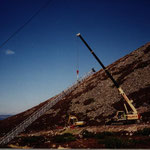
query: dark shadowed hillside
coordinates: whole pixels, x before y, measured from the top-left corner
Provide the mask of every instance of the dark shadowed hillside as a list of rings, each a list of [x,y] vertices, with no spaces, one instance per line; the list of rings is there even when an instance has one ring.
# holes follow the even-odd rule
[[[117,110],[123,110],[122,98],[119,94],[117,89],[114,86],[111,80],[106,76],[105,72],[101,68],[98,72],[91,76],[82,83],[72,92],[59,102],[51,109],[44,114],[43,116],[38,119],[27,128],[25,132],[31,132],[43,130],[55,129],[60,126],[65,126],[69,114],[73,114],[77,116],[81,120],[86,121],[88,127],[93,125],[97,126],[103,124],[106,118],[113,116]],[[150,43],[148,43],[113,63],[107,67],[113,76],[126,93],[128,97],[134,101],[134,105],[142,116],[144,121],[150,121]],[[0,121],[0,130],[1,136],[5,134],[30,115],[36,110],[43,105],[48,101],[54,99],[52,98],[42,103],[37,106],[17,115],[10,117],[4,120]]]
[[[13,115],[0,115],[0,120],[3,120]]]

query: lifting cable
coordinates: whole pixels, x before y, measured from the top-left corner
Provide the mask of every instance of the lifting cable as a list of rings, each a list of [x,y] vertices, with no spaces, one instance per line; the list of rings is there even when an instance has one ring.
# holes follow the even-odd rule
[[[0,45],[0,49],[1,48],[10,40],[18,33],[28,24],[40,13],[43,9],[47,7],[52,0],[48,0],[39,10],[34,13],[36,14],[34,14],[22,25],[13,33]]]
[[[76,40],[76,69],[77,77],[77,81],[79,78],[79,47],[78,40]]]

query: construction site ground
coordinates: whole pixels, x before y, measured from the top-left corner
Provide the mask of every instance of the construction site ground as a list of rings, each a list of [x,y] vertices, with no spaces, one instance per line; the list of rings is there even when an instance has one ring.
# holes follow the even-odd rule
[[[142,131],[145,129],[149,129],[148,132],[150,132],[150,124],[148,123],[141,123],[141,124],[119,125],[107,125],[97,126],[73,127],[69,127],[61,128],[63,127],[58,127],[58,129],[53,130],[28,133],[21,134],[7,145],[7,146],[4,147],[13,148],[56,148],[60,149],[67,148],[150,148],[150,137],[149,133],[144,134],[137,131]],[[62,136],[66,134],[70,136],[69,137],[66,141],[63,139],[67,138]]]

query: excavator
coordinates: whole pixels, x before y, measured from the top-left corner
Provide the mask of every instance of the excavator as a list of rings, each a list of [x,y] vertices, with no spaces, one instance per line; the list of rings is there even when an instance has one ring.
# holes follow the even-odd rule
[[[77,117],[72,115],[69,115],[68,121],[68,125],[71,126],[80,126],[80,127],[85,125],[85,122],[83,121],[78,121]]]
[[[125,111],[117,111],[115,116],[113,118],[109,119],[108,118],[105,122],[106,125],[113,124],[122,124],[135,123],[139,123],[142,117],[138,113],[136,109],[132,103],[133,103],[133,100],[130,100],[127,96],[123,90],[116,81],[108,70],[97,56],[90,47],[87,43],[83,38],[79,32],[77,35],[86,46],[94,57],[98,62],[104,70],[107,75],[111,80],[116,88],[117,88],[119,92],[122,96],[124,100],[124,105]]]

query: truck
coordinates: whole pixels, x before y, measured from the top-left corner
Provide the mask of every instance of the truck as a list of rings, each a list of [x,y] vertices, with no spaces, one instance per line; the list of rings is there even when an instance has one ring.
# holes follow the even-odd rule
[[[119,92],[122,96],[124,100],[124,105],[125,111],[117,111],[115,116],[112,118],[108,118],[105,122],[105,124],[122,124],[135,123],[139,123],[141,119],[141,117],[139,113],[137,111],[133,104],[133,100],[130,100],[127,96],[123,90],[116,81],[108,70],[97,56],[91,48],[84,39],[79,32],[77,35],[86,46],[91,53],[94,57],[104,70],[106,74],[111,80],[116,88],[117,88]],[[129,110],[130,108],[130,112]]]

